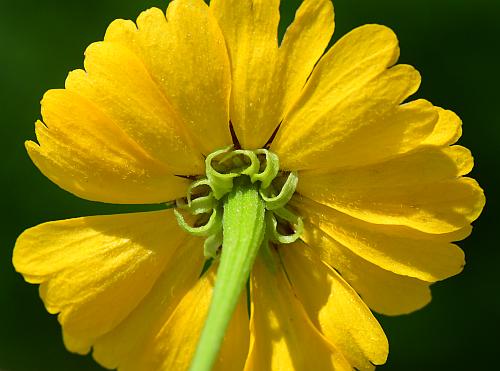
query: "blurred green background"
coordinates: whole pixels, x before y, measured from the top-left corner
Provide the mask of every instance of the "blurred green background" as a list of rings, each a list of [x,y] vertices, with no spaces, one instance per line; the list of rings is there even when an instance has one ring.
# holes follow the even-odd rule
[[[464,121],[464,136],[459,142],[472,150],[476,160],[473,175],[485,189],[488,202],[481,218],[476,222],[473,235],[460,244],[466,251],[468,263],[463,274],[433,286],[433,303],[416,313],[396,318],[380,317],[390,341],[391,349],[388,363],[380,370],[491,370],[496,368],[500,328],[500,296],[498,270],[500,251],[495,236],[498,231],[498,200],[500,143],[499,102],[500,72],[500,0],[336,0],[336,39],[354,27],[367,23],[381,23],[393,28],[399,36],[402,50],[401,62],[415,65],[423,75],[423,83],[418,95],[458,113]],[[26,228],[46,221],[86,215],[110,213],[135,209],[94,203],[79,199],[61,190],[40,174],[27,157],[23,145],[24,140],[34,138],[33,124],[39,116],[39,102],[46,89],[62,87],[68,71],[82,66],[84,49],[89,44],[102,38],[107,25],[115,18],[135,19],[140,11],[152,6],[166,7],[166,1],[88,0],[84,1],[36,0],[0,0],[0,93],[2,169],[1,173],[2,211],[0,261],[0,371],[46,371],[101,370],[90,358],[71,354],[64,350],[56,317],[46,313],[38,296],[37,287],[26,284],[12,268],[11,255],[16,237]],[[300,0],[283,0],[281,34],[291,19]]]

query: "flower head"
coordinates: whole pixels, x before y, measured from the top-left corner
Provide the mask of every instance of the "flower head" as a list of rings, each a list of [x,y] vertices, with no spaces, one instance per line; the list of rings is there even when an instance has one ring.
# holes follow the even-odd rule
[[[389,28],[369,24],[349,32],[325,53],[334,29],[334,15],[331,0],[304,0],[282,42],[278,45],[279,0],[212,0],[209,7],[201,0],[173,0],[165,12],[151,8],[140,15],[136,23],[118,19],[109,26],[103,41],[90,45],[85,54],[85,69],[69,73],[64,89],[47,91],[42,101],[43,122],[36,122],[37,142],[27,141],[28,154],[39,169],[60,187],[80,197],[101,202],[131,204],[163,203],[169,206],[160,211],[80,218],[46,223],[24,231],[14,249],[14,265],[29,283],[40,284],[40,293],[49,313],[59,313],[66,348],[83,355],[93,350],[93,356],[102,366],[122,370],[173,370],[198,369],[244,370],[368,370],[386,361],[389,343],[370,309],[388,316],[412,312],[430,302],[430,284],[461,272],[464,264],[463,251],[451,242],[467,237],[485,202],[482,190],[474,180],[464,177],[474,166],[470,151],[454,144],[461,135],[461,121],[455,114],[422,100],[407,101],[420,85],[420,74],[409,65],[395,65],[399,55],[398,40]],[[213,340],[216,353],[203,345]]]

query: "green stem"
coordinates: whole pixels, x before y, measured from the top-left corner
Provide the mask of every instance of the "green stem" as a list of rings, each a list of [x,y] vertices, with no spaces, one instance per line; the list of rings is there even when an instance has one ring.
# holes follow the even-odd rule
[[[217,359],[227,329],[235,309],[248,278],[264,236],[265,228],[265,205],[259,194],[257,184],[252,184],[248,176],[242,175],[235,179],[233,188],[224,201],[223,228],[223,245],[221,257],[211,303],[207,317],[190,369],[192,371],[210,371]]]

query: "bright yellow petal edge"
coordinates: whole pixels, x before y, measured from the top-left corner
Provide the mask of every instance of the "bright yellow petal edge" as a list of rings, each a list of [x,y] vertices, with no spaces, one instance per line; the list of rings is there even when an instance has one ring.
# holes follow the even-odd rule
[[[304,0],[280,46],[277,37],[280,0],[213,0],[209,8],[200,0],[174,0],[165,12],[150,8],[134,22],[118,20],[110,24],[103,42],[93,44],[86,50],[85,69],[70,72],[64,89],[47,91],[42,101],[42,118],[36,125],[37,142],[26,142],[27,151],[38,168],[60,187],[80,197],[101,202],[137,204],[164,202],[183,197],[190,182],[183,177],[203,174],[203,156],[232,143],[229,120],[242,148],[261,148],[278,128],[270,149],[279,155],[283,169],[299,171],[299,189],[290,203],[306,223],[302,241],[273,250],[271,257],[278,269],[272,270],[259,258],[250,279],[250,311],[244,294],[230,324],[215,370],[353,370],[371,370],[387,361],[388,341],[370,309],[388,315],[407,314],[430,303],[430,284],[461,272],[465,263],[463,251],[452,242],[467,238],[485,203],[484,194],[475,180],[466,177],[474,164],[469,150],[454,145],[461,135],[461,122],[457,115],[423,100],[406,101],[420,86],[420,74],[410,66],[395,64],[399,56],[398,40],[390,29],[377,25],[362,26],[345,35],[321,58],[334,30],[333,7],[329,0]],[[124,370],[188,370],[208,308],[215,274],[214,266],[202,276],[203,242],[181,232],[170,210],[157,212],[89,217],[46,223],[25,231],[17,240],[12,263],[28,282],[40,285],[40,294],[48,311],[58,315],[67,349],[84,355],[93,349],[93,357],[106,368]]]

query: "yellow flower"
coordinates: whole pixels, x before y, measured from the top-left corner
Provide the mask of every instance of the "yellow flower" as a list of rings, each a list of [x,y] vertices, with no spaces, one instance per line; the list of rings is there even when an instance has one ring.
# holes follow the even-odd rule
[[[368,370],[387,361],[388,341],[370,310],[389,315],[409,313],[430,302],[430,284],[461,272],[464,264],[463,251],[451,242],[467,238],[485,203],[481,187],[472,179],[464,177],[474,166],[469,150],[454,144],[462,134],[459,117],[424,100],[406,101],[419,88],[420,76],[410,65],[395,65],[399,55],[397,38],[389,28],[371,24],[352,30],[323,55],[334,30],[334,15],[331,0],[305,0],[278,47],[279,0],[212,0],[210,8],[201,0],[174,0],[165,13],[158,9],[146,10],[135,23],[118,19],[109,26],[103,41],[91,45],[85,53],[85,69],[70,72],[64,89],[47,91],[42,101],[43,122],[36,122],[37,143],[29,141],[26,146],[31,159],[44,174],[62,188],[82,198],[109,203],[134,204],[162,203],[185,198],[192,180],[205,176],[205,157],[236,143],[265,163],[258,149],[267,148],[279,158],[282,183],[290,173],[299,177],[285,210],[296,219],[292,222],[266,205],[266,222],[285,234],[290,226],[300,240],[285,245],[270,237],[270,248],[260,254],[253,267],[249,287],[237,305],[216,364],[216,370]],[[48,311],[58,315],[68,350],[86,355],[93,347],[93,357],[104,367],[122,370],[188,370],[209,309],[217,264],[205,265],[207,242],[180,229],[172,208],[154,212],[88,217],[46,223],[24,231],[15,245],[13,263],[28,282],[40,285],[40,293]],[[247,296],[252,306],[248,318]]]

